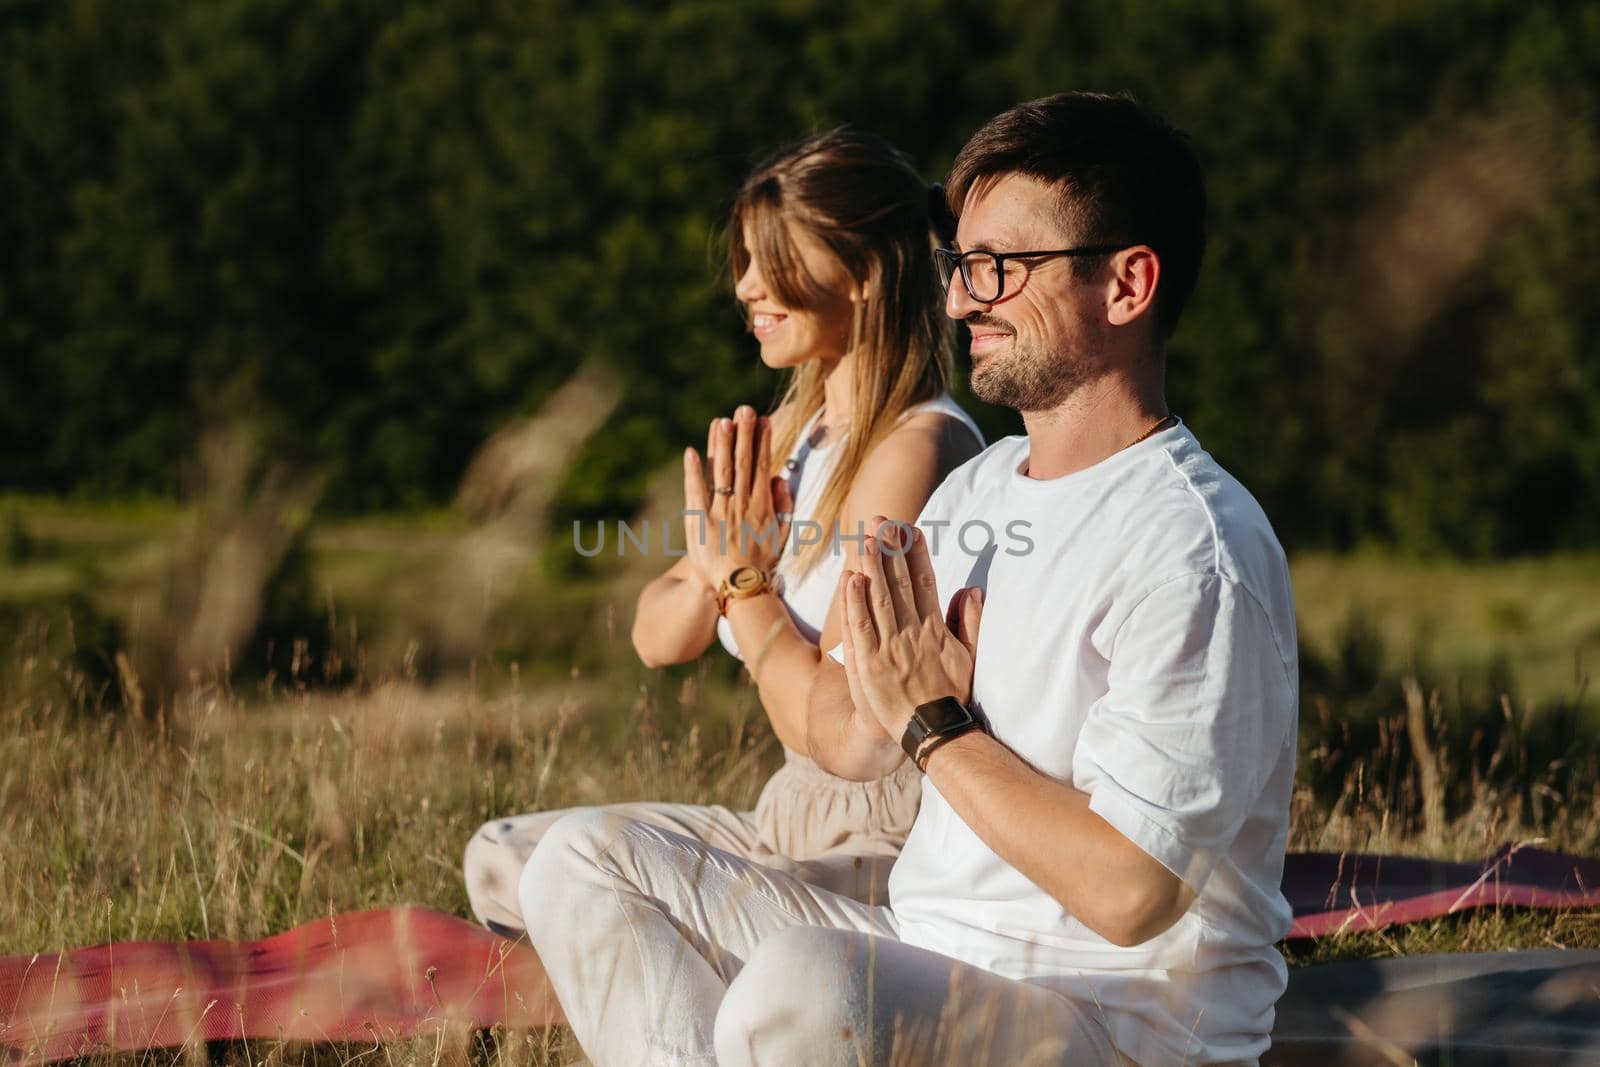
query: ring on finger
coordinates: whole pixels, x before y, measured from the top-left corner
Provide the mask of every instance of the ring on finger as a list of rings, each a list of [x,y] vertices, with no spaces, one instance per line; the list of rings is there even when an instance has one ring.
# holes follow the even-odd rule
[[[734,493],[734,488],[730,486],[718,486],[713,490],[716,494],[730,496]]]

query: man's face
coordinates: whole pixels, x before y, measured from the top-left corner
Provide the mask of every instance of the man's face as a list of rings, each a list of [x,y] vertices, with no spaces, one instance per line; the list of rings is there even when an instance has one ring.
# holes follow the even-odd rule
[[[945,309],[949,316],[966,322],[971,332],[972,392],[980,399],[1027,413],[1055,409],[1077,389],[1101,373],[1095,358],[1099,329],[1104,323],[1104,294],[1099,286],[1076,279],[1070,259],[1062,257],[1021,262],[1008,260],[1002,295],[992,303],[975,302],[957,276],[948,286]],[[974,185],[964,204],[957,231],[958,250],[1006,252],[1068,248],[1078,235],[1065,232],[1059,214],[1059,192],[1028,176],[1014,174]]]

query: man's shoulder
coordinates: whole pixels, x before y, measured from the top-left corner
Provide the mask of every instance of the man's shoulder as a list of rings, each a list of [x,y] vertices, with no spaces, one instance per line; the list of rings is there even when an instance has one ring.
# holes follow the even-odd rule
[[[1186,433],[1152,456],[1121,515],[1114,586],[1120,593],[1123,619],[1156,590],[1181,588],[1180,581],[1198,591],[1218,586],[1229,587],[1257,609],[1271,628],[1277,653],[1288,676],[1295,672],[1296,622],[1286,556],[1266,515],[1254,496]]]
[[[1157,581],[1178,573],[1211,573],[1244,586],[1259,597],[1269,596],[1287,578],[1285,554],[1263,509],[1246,487],[1205,451],[1191,434],[1185,434],[1159,450],[1142,469],[1138,496],[1121,515],[1120,541],[1126,546],[1126,555]]]

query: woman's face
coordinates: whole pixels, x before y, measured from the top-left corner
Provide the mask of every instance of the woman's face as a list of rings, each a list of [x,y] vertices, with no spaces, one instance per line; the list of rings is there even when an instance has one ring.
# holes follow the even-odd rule
[[[835,256],[811,233],[791,225],[790,238],[803,270],[817,285],[817,298],[813,306],[802,310],[785,307],[762,273],[761,265],[752,253],[748,267],[736,281],[735,294],[745,306],[750,329],[760,344],[760,359],[773,369],[790,368],[812,360],[836,361],[848,351],[859,289]],[[746,250],[754,247],[750,229],[747,225],[742,236]]]

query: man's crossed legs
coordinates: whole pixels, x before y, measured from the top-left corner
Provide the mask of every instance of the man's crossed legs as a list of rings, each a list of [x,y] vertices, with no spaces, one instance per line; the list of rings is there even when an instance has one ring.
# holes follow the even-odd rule
[[[887,907],[866,905],[664,829],[597,809],[569,814],[546,833],[522,875],[524,917],[580,1044],[596,1064],[762,1065],[896,1063],[1030,1064],[1117,1064],[1119,1059],[1095,1010],[1052,990],[1020,982],[899,941],[894,916]]]

